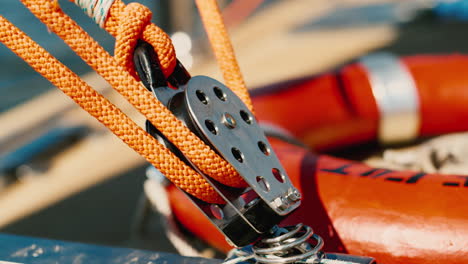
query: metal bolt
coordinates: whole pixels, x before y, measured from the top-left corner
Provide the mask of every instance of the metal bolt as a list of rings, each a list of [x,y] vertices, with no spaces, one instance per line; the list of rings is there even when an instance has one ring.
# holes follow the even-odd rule
[[[231,129],[235,128],[237,126],[237,122],[236,121],[233,117],[233,116],[228,113],[226,113],[223,115],[223,119],[222,121],[226,127],[230,128]]]
[[[285,210],[287,208],[283,202],[284,201],[280,198],[282,197],[278,197],[272,201],[274,207],[279,209],[281,210]]]
[[[301,199],[301,193],[296,189],[293,190],[293,191],[288,194],[288,198],[289,200],[294,202],[297,201]]]
[[[278,207],[282,210],[285,210],[291,207],[291,203],[290,203],[289,199],[285,198],[286,197],[281,197],[281,203],[282,203],[280,207]]]

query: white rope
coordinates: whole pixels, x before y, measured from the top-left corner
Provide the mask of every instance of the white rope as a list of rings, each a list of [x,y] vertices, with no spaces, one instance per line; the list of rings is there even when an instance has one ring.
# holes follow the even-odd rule
[[[115,0],[76,0],[75,3],[77,5],[90,17],[102,28],[103,28],[108,14],[111,6]]]

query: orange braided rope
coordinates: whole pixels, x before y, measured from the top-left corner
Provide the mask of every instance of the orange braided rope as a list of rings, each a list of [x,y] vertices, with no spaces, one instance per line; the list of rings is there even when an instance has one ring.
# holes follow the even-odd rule
[[[149,11],[142,11],[142,9],[148,9],[144,6],[136,3],[129,4],[127,7],[121,0],[115,0],[111,7],[103,29],[107,31],[119,41],[119,38],[125,38],[129,42],[123,41],[116,44],[116,57],[122,56],[122,58],[127,58],[126,60],[127,65],[132,65],[133,48],[135,47],[137,39],[140,37],[144,40],[152,45],[158,55],[162,70],[167,78],[172,73],[176,63],[176,58],[174,48],[168,35],[158,27],[151,23],[150,24],[148,19],[141,13]],[[139,29],[136,27],[139,23],[143,23],[144,27]],[[126,10],[126,8],[135,8],[135,10]],[[122,27],[130,30],[121,31]],[[137,21],[143,17],[145,21]],[[133,71],[133,68],[127,68],[128,70]],[[133,28],[133,31],[128,27]]]
[[[149,22],[148,13],[152,13],[148,10],[143,10],[143,8],[148,9],[139,4],[133,3],[126,6],[121,0],[115,0],[110,9],[108,17],[103,28],[116,38],[115,55],[117,58],[121,58],[122,63],[131,73],[133,70],[133,50],[139,37],[148,42],[153,46],[158,56],[163,72],[167,76],[173,71],[176,62],[174,50],[169,37],[159,28]],[[212,47],[222,72],[225,83],[246,105],[253,113],[253,107],[248,90],[245,84],[231,43],[216,0],[196,0],[200,15],[208,35]],[[139,6],[132,10],[128,10],[130,6]],[[140,27],[143,25],[149,25],[145,27]]]
[[[220,157],[186,127],[161,103],[141,84],[133,78],[126,69],[118,65],[114,58],[109,54],[68,16],[59,9],[55,8],[48,0],[22,0],[23,4],[49,28],[61,38],[89,65],[100,75],[117,91],[121,94],[179,149],[204,173],[222,183],[234,187],[242,187],[247,185],[230,164]],[[134,9],[139,8],[140,4],[126,6]],[[138,13],[133,10],[129,13]]]
[[[178,186],[187,192],[209,203],[223,203],[222,199],[205,180],[205,179],[185,164],[155,139],[136,124],[118,108],[93,89],[69,69],[31,39],[23,32],[7,21],[4,17],[0,16],[0,41],[29,64],[35,70],[49,80],[85,110],[107,127],[124,142],[161,171],[167,177]]]
[[[142,39],[150,43],[155,49],[165,76],[170,76],[176,64],[175,52],[169,37],[159,28],[150,23],[151,11],[140,4],[130,4],[126,6],[119,0],[113,1],[103,27],[116,38],[115,59],[109,54],[68,16],[61,11],[57,1],[41,0],[21,0],[26,7],[54,32],[58,35],[87,63],[99,74],[110,83],[112,87],[120,93],[179,149],[204,173],[226,185],[234,187],[243,187],[247,185],[230,164],[220,157],[195,135],[147,90],[135,78],[132,55],[138,39]],[[209,203],[223,203],[222,199],[204,179],[139,127],[117,108],[96,92],[72,72],[5,19],[1,17],[0,25],[2,29],[1,41],[74,100],[84,109],[105,125],[115,134],[157,168],[178,186],[187,192]],[[216,2],[210,0],[200,4],[201,14],[209,35],[212,46],[224,75],[227,85],[237,93],[251,110],[252,106],[221,17]],[[213,19],[207,19],[208,15]]]

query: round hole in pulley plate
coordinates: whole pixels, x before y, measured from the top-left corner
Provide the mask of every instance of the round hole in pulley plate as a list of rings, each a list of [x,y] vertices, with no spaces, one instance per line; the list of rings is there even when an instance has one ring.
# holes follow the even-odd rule
[[[270,154],[270,150],[268,146],[262,141],[258,141],[258,143],[257,144],[260,150],[264,154],[267,156],[271,155]]]
[[[275,168],[273,168],[272,171],[272,173],[276,180],[278,180],[278,182],[284,183],[285,181],[285,177],[281,172],[279,169]]]
[[[218,129],[213,121],[212,121],[208,119],[206,120],[205,121],[205,125],[206,127],[212,134],[217,135],[218,131]]]
[[[218,98],[222,101],[226,101],[226,95],[222,89],[216,86],[213,89],[214,92],[217,97]]]
[[[231,147],[231,151],[235,159],[241,163],[244,161],[244,157],[241,151],[238,149],[234,147],[232,149]]]
[[[243,110],[240,110],[240,115],[243,120],[248,124],[252,124],[252,116],[251,118],[250,114]]]
[[[224,214],[223,210],[218,206],[220,205],[213,204],[211,205],[210,206],[210,210],[212,214],[216,219],[220,220],[224,218]]]
[[[208,98],[204,92],[200,90],[196,90],[196,95],[200,102],[201,102],[206,105],[208,104]]]
[[[257,176],[256,179],[257,183],[262,190],[266,192],[268,192],[270,189],[269,183],[267,182],[265,178],[261,176]]]

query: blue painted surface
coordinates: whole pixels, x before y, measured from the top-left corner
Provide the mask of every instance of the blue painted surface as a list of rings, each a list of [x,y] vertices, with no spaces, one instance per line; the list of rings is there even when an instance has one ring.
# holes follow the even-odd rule
[[[468,21],[468,0],[440,0],[435,3],[433,10],[435,14],[442,18],[449,19],[455,19],[464,21]]]
[[[57,241],[7,235],[0,235],[0,262],[5,261],[17,263],[52,264],[57,263],[69,263],[78,264],[82,263],[89,264],[107,263],[118,264],[164,264],[168,263],[187,264],[218,264],[222,262],[221,260],[182,257],[178,255],[140,250],[107,247]]]
[[[64,148],[72,142],[84,136],[88,128],[83,126],[79,126],[77,127],[61,127],[53,128],[37,138],[14,150],[0,157],[0,175],[10,173],[18,168],[18,167],[31,161],[35,158],[49,151],[62,147]]]

